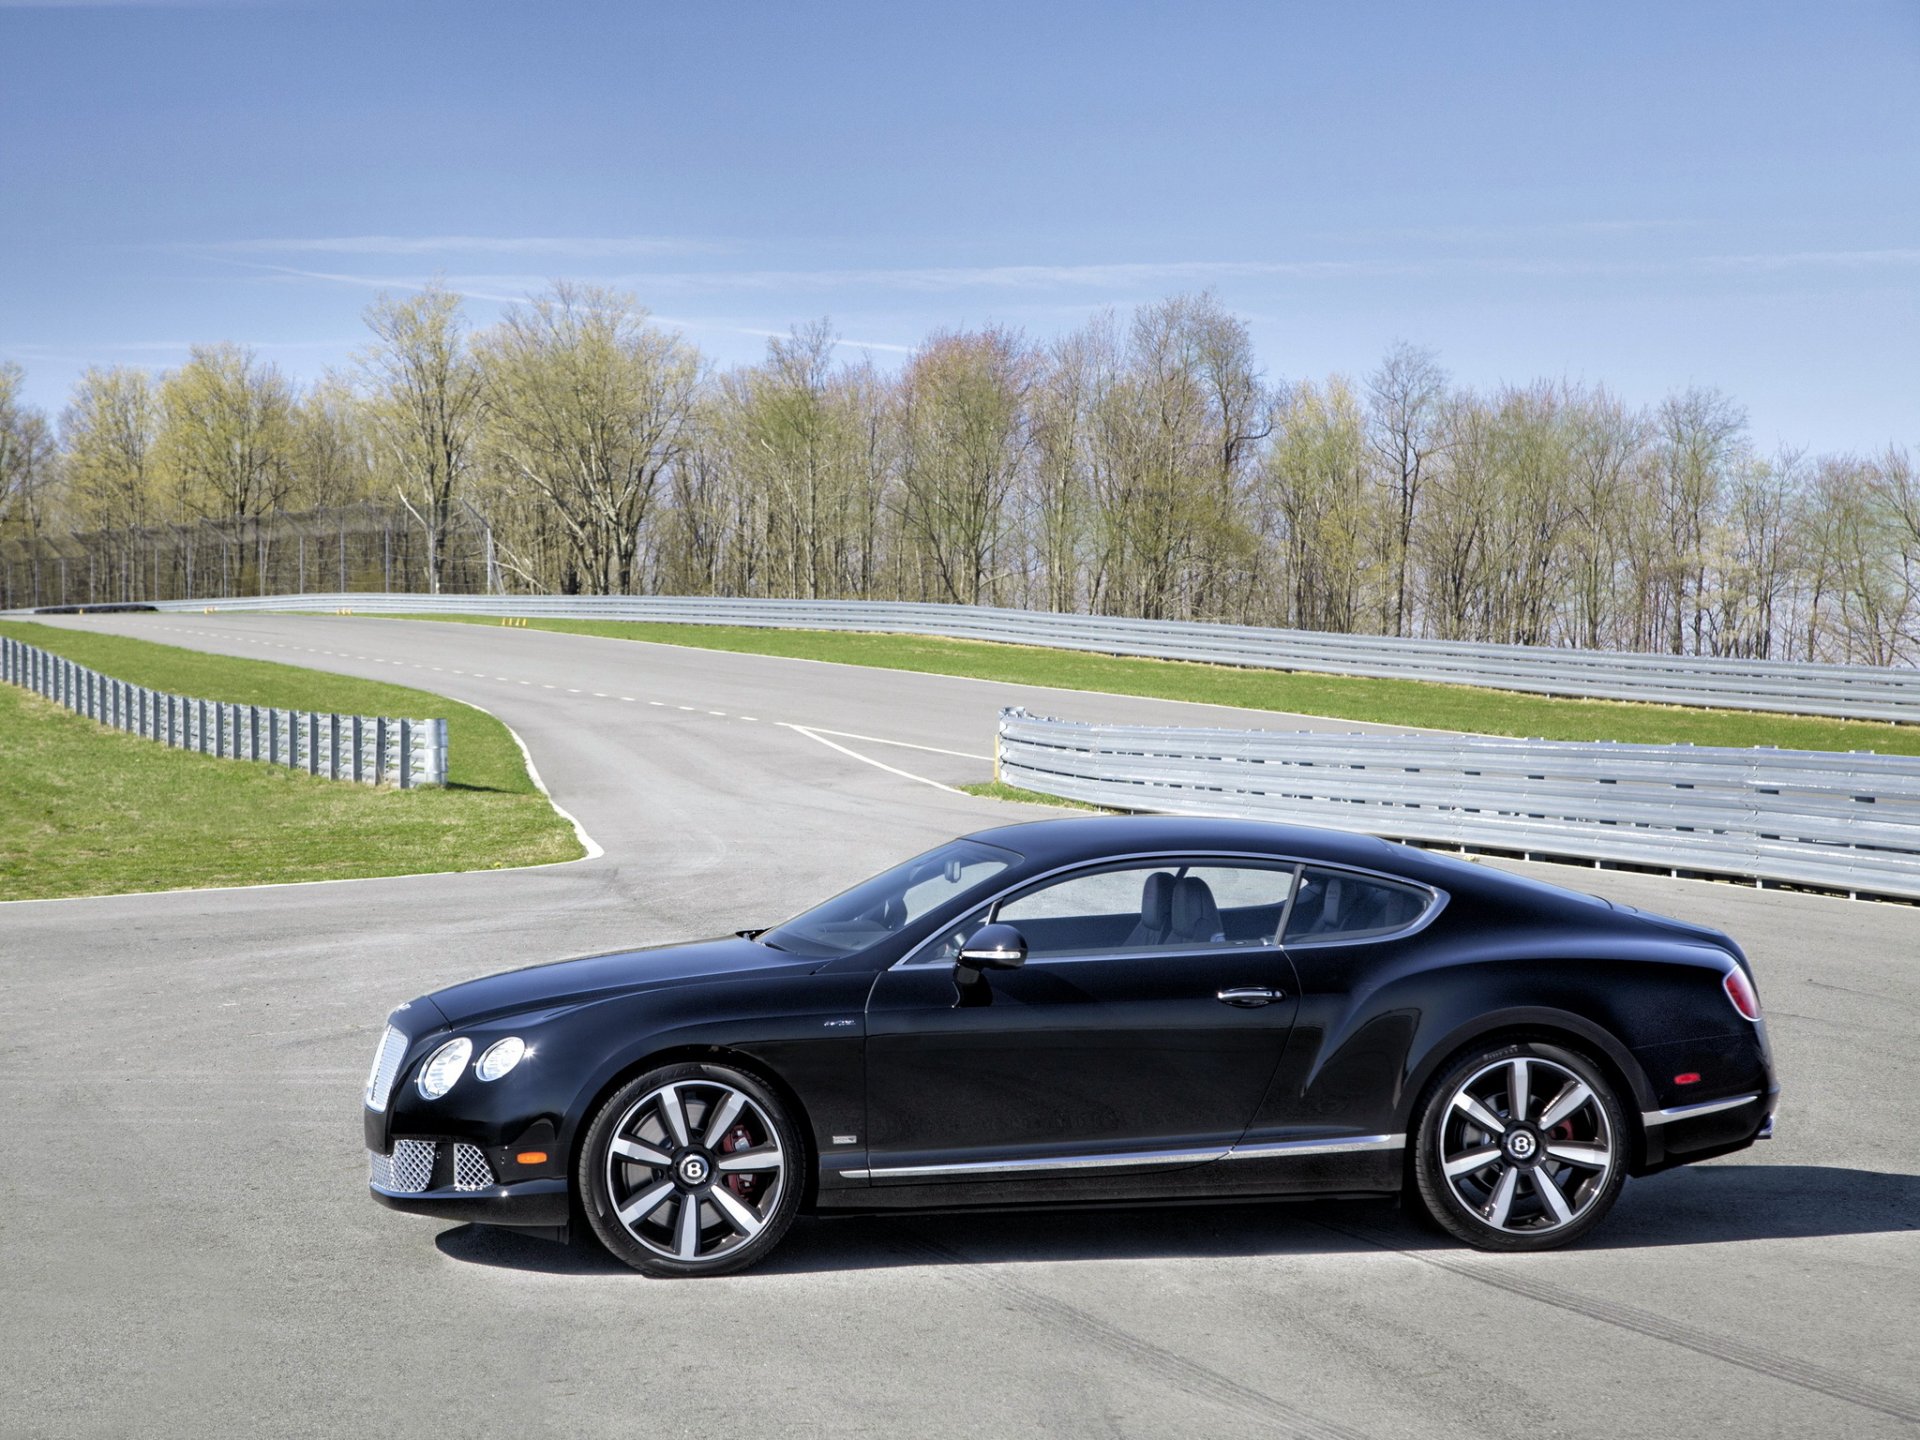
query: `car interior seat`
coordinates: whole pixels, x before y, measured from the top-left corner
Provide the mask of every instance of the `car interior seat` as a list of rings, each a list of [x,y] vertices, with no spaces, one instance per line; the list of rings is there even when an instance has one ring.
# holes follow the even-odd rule
[[[1219,908],[1209,886],[1197,876],[1186,876],[1177,881],[1173,888],[1171,942],[1224,942],[1224,928]]]
[[[1167,942],[1171,926],[1174,879],[1168,872],[1156,871],[1147,877],[1142,887],[1141,918],[1123,942],[1124,947],[1158,946]]]

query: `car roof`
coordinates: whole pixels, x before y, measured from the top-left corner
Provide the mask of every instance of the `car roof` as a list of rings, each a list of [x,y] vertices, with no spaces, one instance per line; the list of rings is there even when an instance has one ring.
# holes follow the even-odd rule
[[[1148,815],[1096,815],[1035,821],[974,832],[967,838],[1011,849],[1041,864],[1064,864],[1144,851],[1211,850],[1237,851],[1396,871],[1418,869],[1417,852],[1367,835],[1254,820]]]

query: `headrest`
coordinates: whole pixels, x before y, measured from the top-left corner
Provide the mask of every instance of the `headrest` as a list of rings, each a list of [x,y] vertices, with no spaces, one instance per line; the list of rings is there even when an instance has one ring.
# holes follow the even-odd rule
[[[1173,876],[1163,871],[1156,871],[1148,876],[1143,885],[1141,904],[1141,918],[1143,926],[1164,932],[1171,923],[1174,883]]]
[[[1210,889],[1204,881],[1194,876],[1187,876],[1177,881],[1173,893],[1172,922],[1174,932],[1184,938],[1212,939],[1221,929],[1220,912]]]

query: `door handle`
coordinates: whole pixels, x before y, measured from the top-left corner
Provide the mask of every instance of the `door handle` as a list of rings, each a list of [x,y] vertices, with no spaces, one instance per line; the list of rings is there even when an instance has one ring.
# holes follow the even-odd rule
[[[1283,997],[1283,992],[1265,987],[1239,987],[1223,989],[1217,992],[1216,998],[1223,1003],[1244,1008],[1255,1008],[1266,1005]]]

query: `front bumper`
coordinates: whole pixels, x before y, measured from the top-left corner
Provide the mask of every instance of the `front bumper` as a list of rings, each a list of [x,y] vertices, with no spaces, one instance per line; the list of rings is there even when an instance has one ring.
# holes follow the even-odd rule
[[[570,1212],[569,1185],[564,1177],[545,1176],[500,1183],[486,1153],[477,1146],[460,1141],[404,1139],[395,1142],[390,1154],[369,1150],[369,1190],[374,1201],[404,1213],[475,1223],[543,1230],[565,1229]]]

